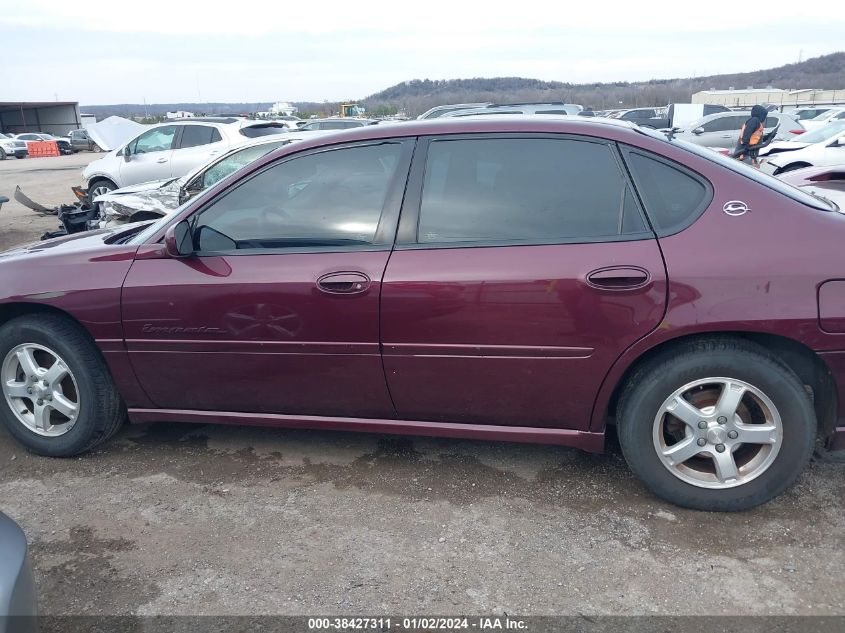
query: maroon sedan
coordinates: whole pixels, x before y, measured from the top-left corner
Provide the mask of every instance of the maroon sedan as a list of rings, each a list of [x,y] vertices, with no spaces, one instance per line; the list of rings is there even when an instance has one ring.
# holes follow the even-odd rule
[[[738,510],[767,501],[794,483],[820,438],[834,448],[845,443],[845,218],[836,205],[710,151],[627,124],[584,119],[492,118],[368,127],[283,147],[230,176],[158,223],[77,235],[18,249],[0,255],[0,354],[5,401],[0,418],[12,436],[36,454],[70,456],[106,441],[125,420],[245,424],[555,443],[601,452],[608,424],[615,424],[627,462],[651,490],[674,503],[699,509]]]

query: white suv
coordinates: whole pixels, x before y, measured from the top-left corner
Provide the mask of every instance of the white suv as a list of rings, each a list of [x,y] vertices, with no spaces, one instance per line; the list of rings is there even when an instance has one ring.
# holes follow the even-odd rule
[[[222,117],[218,118],[195,118],[158,124],[145,130],[117,149],[110,151],[103,157],[90,163],[83,169],[82,174],[87,181],[90,200],[116,189],[143,182],[173,177],[181,177],[200,165],[238,145],[260,136],[285,132],[286,128],[281,123]]]

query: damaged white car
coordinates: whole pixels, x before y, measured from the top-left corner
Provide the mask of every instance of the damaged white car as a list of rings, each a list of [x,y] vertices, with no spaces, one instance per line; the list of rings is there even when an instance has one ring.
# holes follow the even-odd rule
[[[144,128],[121,143],[98,160],[93,161],[84,168],[82,174],[86,180],[91,202],[99,195],[124,187],[153,180],[180,177],[216,156],[220,156],[231,148],[241,146],[255,138],[286,133],[288,128],[274,121],[264,122],[232,117],[209,117],[178,120]]]
[[[93,201],[100,209],[101,227],[110,227],[121,224],[156,219],[168,214],[192,197],[249,163],[267,154],[276,148],[306,137],[291,134],[287,135],[266,137],[252,143],[235,148],[181,177],[157,180],[126,187],[96,196]],[[309,134],[307,138],[313,138],[313,134]]]

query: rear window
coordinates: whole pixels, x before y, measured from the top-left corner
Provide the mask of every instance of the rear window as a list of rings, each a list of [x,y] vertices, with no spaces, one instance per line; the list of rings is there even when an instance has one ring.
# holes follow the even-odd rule
[[[626,158],[638,189],[657,233],[662,236],[677,232],[689,225],[702,213],[711,199],[710,188],[700,179],[682,171],[661,160],[638,151],[626,151]]]
[[[751,166],[711,150],[676,138],[671,141],[667,139],[666,135],[656,131],[640,128],[639,132],[673,145],[742,175],[805,205],[824,211],[838,211],[836,204],[826,199],[812,195],[763,172]]]

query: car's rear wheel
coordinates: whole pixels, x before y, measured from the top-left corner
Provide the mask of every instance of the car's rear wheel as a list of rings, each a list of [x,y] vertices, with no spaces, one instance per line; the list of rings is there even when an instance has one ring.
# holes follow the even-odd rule
[[[0,403],[0,420],[14,438],[29,450],[39,454],[53,456],[69,456],[83,452],[108,439],[117,431],[125,417],[123,406],[101,354],[85,332],[74,322],[59,315],[38,314],[14,318],[0,328],[0,377],[3,399]]]
[[[721,511],[742,510],[767,502],[793,484],[811,457],[818,426],[810,399],[797,375],[762,347],[741,339],[715,338],[683,344],[658,355],[636,370],[620,397],[617,416],[619,437],[623,452],[632,469],[652,491],[664,499],[689,508]]]

